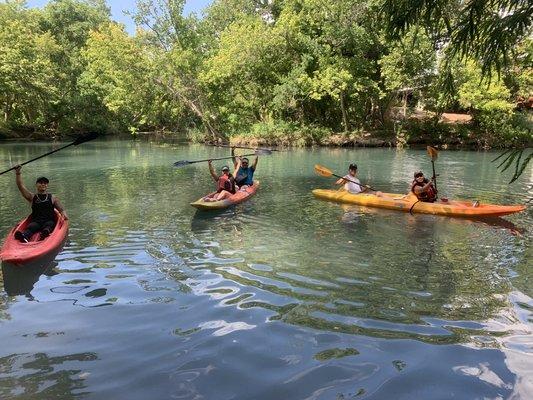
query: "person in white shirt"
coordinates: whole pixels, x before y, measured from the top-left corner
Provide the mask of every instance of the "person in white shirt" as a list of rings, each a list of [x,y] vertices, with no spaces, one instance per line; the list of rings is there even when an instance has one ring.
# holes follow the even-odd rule
[[[350,193],[355,194],[366,192],[368,188],[364,185],[362,185],[357,177],[357,164],[349,164],[349,173],[335,182],[338,185],[344,184],[344,189]]]

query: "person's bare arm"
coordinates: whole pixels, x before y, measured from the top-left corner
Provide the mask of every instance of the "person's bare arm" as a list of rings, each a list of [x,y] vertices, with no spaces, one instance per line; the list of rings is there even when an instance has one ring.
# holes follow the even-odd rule
[[[256,155],[255,160],[252,166],[252,167],[255,173],[255,171],[257,166],[258,160],[258,155],[257,157]]]
[[[237,174],[241,166],[242,161],[241,158],[242,157],[237,157],[236,160],[235,167],[233,175],[235,177],[237,177]]]
[[[235,149],[233,146],[231,149],[232,160],[234,165],[234,168],[237,164],[237,158],[235,154]]]
[[[55,208],[58,210],[65,220],[68,220],[69,218],[64,208],[58,198],[54,196],[53,199],[53,203]]]
[[[335,183],[337,185],[341,185],[346,183],[347,181],[347,180],[343,178],[339,178]]]
[[[30,192],[24,185],[22,179],[21,173],[21,169],[22,167],[20,165],[15,167],[16,179],[16,183],[19,190],[24,198],[29,202],[31,202],[33,198],[33,193]]]
[[[215,182],[217,182],[219,178],[215,171],[211,160],[208,161],[208,162],[210,173]]]

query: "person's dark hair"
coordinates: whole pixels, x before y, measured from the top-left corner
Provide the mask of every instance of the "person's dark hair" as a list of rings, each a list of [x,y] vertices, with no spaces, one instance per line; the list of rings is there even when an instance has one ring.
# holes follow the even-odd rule
[[[353,163],[349,165],[349,170],[352,170],[357,171],[357,165],[354,163]]]
[[[224,166],[220,169],[223,171],[229,171],[229,167],[225,165],[226,166]]]
[[[45,177],[39,177],[36,181],[36,183],[44,183],[48,184],[49,182],[49,180]]]
[[[423,176],[423,172],[422,171],[418,171],[414,173],[414,177],[415,179],[419,177]]]
[[[249,162],[248,158],[244,158],[243,157],[242,162],[245,162],[245,160],[248,164]]]

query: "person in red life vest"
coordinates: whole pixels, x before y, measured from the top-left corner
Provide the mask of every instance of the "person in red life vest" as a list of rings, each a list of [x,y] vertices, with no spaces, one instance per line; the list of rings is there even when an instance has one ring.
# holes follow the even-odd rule
[[[210,159],[208,162],[210,173],[214,180],[217,184],[217,190],[214,194],[204,197],[204,201],[210,202],[215,201],[219,201],[224,199],[236,193],[236,191],[238,188],[235,183],[234,175],[231,174],[228,166],[223,166],[221,170],[222,173],[219,177],[216,173]],[[234,174],[237,172],[240,167],[241,163],[240,157],[236,166]]]
[[[437,191],[433,183],[433,178],[429,180],[423,176],[425,175],[420,171],[414,173],[414,180],[411,185],[411,192],[416,195],[419,201],[431,203],[437,201]]]
[[[21,166],[16,166],[15,170],[16,176],[16,183],[19,190],[24,198],[31,203],[32,210],[31,217],[31,221],[24,231],[15,231],[15,238],[22,242],[28,242],[35,233],[40,232],[40,240],[43,240],[50,235],[54,228],[56,223],[56,215],[54,210],[56,209],[60,212],[64,219],[69,219],[58,198],[50,193],[47,193],[49,181],[46,177],[39,177],[36,181],[36,193],[30,192],[23,184],[21,173]]]

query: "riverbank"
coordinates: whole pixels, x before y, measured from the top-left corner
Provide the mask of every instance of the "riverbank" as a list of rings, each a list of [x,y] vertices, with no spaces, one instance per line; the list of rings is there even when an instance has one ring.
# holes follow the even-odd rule
[[[292,129],[263,129],[252,129],[246,132],[231,135],[214,140],[213,136],[202,130],[177,131],[161,130],[138,132],[134,135],[127,133],[102,134],[102,137],[121,139],[140,139],[184,143],[202,143],[206,144],[221,143],[228,143],[241,146],[264,147],[352,147],[372,148],[387,147],[393,148],[418,147],[430,145],[445,149],[481,150],[496,149],[524,148],[533,147],[533,137],[531,132],[513,137],[496,136],[474,130],[465,124],[449,124],[413,123],[393,126],[387,129],[375,130],[360,130],[338,133],[322,127],[292,127]],[[49,141],[62,140],[66,141],[76,138],[76,134],[60,135],[48,132],[33,131],[29,130],[0,130],[0,141]]]
[[[512,138],[494,137],[472,131],[463,127],[451,129],[447,127],[435,130],[424,129],[419,127],[413,130],[401,129],[396,129],[396,134],[393,130],[365,131],[359,131],[344,133],[329,132],[322,135],[311,135],[306,132],[298,131],[289,133],[283,132],[270,133],[265,135],[249,133],[230,136],[226,141],[233,145],[259,147],[310,147],[314,146],[325,147],[353,147],[370,148],[389,147],[393,148],[420,147],[430,145],[445,149],[484,150],[495,149],[525,148],[533,147],[533,139],[531,135]],[[200,135],[196,134],[187,136],[192,143],[213,143],[212,138],[206,135]]]

